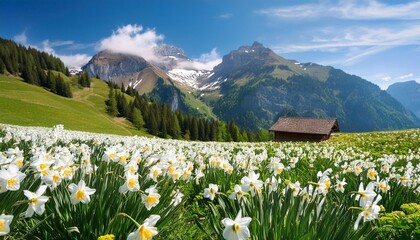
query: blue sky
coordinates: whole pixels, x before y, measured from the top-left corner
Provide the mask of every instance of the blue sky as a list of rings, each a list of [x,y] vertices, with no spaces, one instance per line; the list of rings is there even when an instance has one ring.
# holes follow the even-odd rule
[[[356,0],[329,1],[264,0],[260,1],[242,0],[163,0],[143,1],[103,0],[99,1],[63,0],[0,0],[0,37],[14,40],[22,44],[50,52],[62,58],[67,65],[83,65],[100,49],[111,49],[124,52],[131,51],[153,61],[153,54],[149,49],[155,45],[164,43],[174,45],[183,49],[188,57],[194,58],[200,67],[209,68],[221,61],[222,56],[243,45],[250,45],[255,41],[259,41],[283,57],[303,62],[313,62],[342,69],[346,72],[360,76],[384,88],[394,82],[413,80],[420,82],[420,1]]]

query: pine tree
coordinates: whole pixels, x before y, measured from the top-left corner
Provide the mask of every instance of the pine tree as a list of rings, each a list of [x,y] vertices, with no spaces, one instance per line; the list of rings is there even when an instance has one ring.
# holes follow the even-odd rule
[[[141,111],[137,108],[133,108],[132,114],[133,116],[132,115],[133,120],[133,124],[136,129],[141,130],[143,128],[144,124],[143,116],[141,115]]]
[[[192,118],[192,123],[190,127],[190,139],[193,140],[198,140],[199,135],[198,122],[197,118],[195,117]]]
[[[34,84],[35,83],[35,79],[33,71],[31,67],[32,66],[28,66],[24,68],[22,72],[22,77],[24,80],[26,82],[30,84]]]
[[[150,114],[150,124],[148,128],[149,133],[156,136],[158,135],[158,123],[157,123],[155,114],[152,111]]]
[[[176,114],[174,114],[173,121],[173,130],[172,137],[175,139],[179,139],[181,136],[181,129],[179,123],[178,118]]]
[[[49,70],[47,76],[47,83],[46,88],[50,89],[50,91],[56,93],[56,79],[52,72],[52,71]]]
[[[0,74],[2,74],[6,73],[6,66],[1,58],[0,59]]]
[[[65,86],[64,89],[64,94],[63,96],[70,98],[72,98],[73,97],[71,89],[70,83],[66,82],[64,86]]]
[[[108,114],[112,116],[112,117],[116,117],[119,113],[118,112],[117,104],[115,90],[111,87],[110,86],[108,97],[107,106],[107,110]]]

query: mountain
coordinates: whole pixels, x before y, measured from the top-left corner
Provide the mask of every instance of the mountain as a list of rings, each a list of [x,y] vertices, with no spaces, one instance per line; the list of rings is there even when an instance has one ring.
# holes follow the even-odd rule
[[[180,49],[166,45],[155,50],[165,60],[160,62],[166,66],[161,65],[162,69],[141,57],[133,55],[119,53],[108,51],[102,51],[95,55],[82,69],[87,72],[91,76],[97,76],[101,79],[108,82],[112,82],[120,86],[121,85],[132,87],[141,94],[145,94],[154,100],[166,103],[170,106],[172,111],[180,110],[196,116],[203,116],[211,118],[215,118],[208,106],[203,103],[195,97],[191,91],[182,84],[175,81],[168,76],[164,69],[170,68],[170,66],[175,65],[177,61],[188,61]],[[171,54],[179,56],[175,57]]]
[[[409,110],[413,112],[419,119],[420,117],[420,83],[417,82],[413,80],[411,81],[401,82],[390,85],[386,91],[393,97],[398,100],[401,104]]]
[[[149,62],[141,57],[104,51],[99,53],[83,68],[92,76],[98,75],[105,80],[134,87],[139,93],[147,95],[156,100],[169,103],[172,110],[180,110],[195,115],[221,119],[225,121],[233,120],[241,127],[255,130],[259,128],[267,129],[281,116],[322,117],[333,117],[338,118],[341,131],[368,131],[420,127],[420,120],[386,92],[375,85],[357,76],[348,74],[338,69],[313,63],[301,63],[283,58],[256,41],[252,46],[242,46],[224,56],[222,62],[211,71],[191,69],[191,60],[187,57],[182,49],[168,45],[160,45],[153,50],[161,61]]]
[[[216,115],[224,120],[234,120],[239,126],[254,129],[258,127],[267,129],[281,116],[324,117],[336,117],[339,121],[340,129],[344,131],[369,131],[418,127],[420,124],[418,119],[387,93],[375,85],[361,78],[331,67],[323,66],[312,63],[301,63],[280,57],[271,50],[256,42],[251,46],[244,46],[224,56],[222,63],[215,67],[213,75],[209,78],[209,82],[220,84],[220,88],[214,91],[207,92],[208,99],[204,95],[203,100],[212,106]]]

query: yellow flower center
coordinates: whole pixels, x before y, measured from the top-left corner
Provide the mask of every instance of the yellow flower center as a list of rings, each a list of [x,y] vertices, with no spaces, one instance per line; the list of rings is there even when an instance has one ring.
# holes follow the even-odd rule
[[[331,184],[330,180],[329,179],[325,179],[324,182],[325,186],[325,190],[328,190],[330,188]]]
[[[110,155],[109,153],[109,157],[110,159],[114,159],[116,155],[116,153],[111,153]]]
[[[159,172],[156,168],[153,172],[153,177],[157,177],[159,174]]]
[[[377,173],[375,172],[377,171],[372,170],[370,172],[369,170],[368,176],[370,179],[374,179]]]
[[[370,210],[369,212],[370,208],[369,208],[365,210],[364,211],[364,216],[367,217],[370,215]]]
[[[128,156],[124,155],[123,155],[119,157],[119,161],[123,163],[125,163]]]
[[[175,167],[171,166],[168,170],[168,171],[171,175],[175,170]]]
[[[45,169],[46,170],[42,170],[41,173],[44,177],[45,176],[48,175],[48,171]]]
[[[23,160],[20,159],[16,161],[16,165],[19,167],[21,167],[23,164]]]
[[[131,166],[130,165],[129,170],[131,173],[135,173],[136,171],[136,170],[135,166]]]
[[[58,175],[53,175],[52,180],[53,178],[53,182],[57,184],[59,182],[60,178],[60,176]]]
[[[83,200],[85,197],[85,190],[83,189],[79,189],[78,191],[77,189],[76,195],[76,199],[79,200]]]
[[[127,184],[130,189],[134,188],[136,184],[136,179],[132,178],[130,179],[129,179]]]
[[[68,168],[64,170],[63,175],[67,177],[67,176],[71,175],[72,171],[72,169],[70,168]]]
[[[235,222],[232,226],[233,231],[236,233],[238,233],[240,230],[240,225],[236,223]]]
[[[283,168],[277,168],[276,172],[278,173],[276,174],[281,174],[283,172]]]
[[[18,181],[14,178],[10,178],[12,179],[7,180],[7,186],[10,187],[14,186],[17,182]]]
[[[5,230],[5,224],[6,226],[5,221],[4,219],[0,219],[0,232],[4,232]]]
[[[179,172],[178,174],[177,172],[173,174],[173,179],[178,179],[180,177]]]
[[[139,231],[140,235],[139,236],[139,240],[146,240],[152,238],[154,236],[152,231],[151,231],[143,226],[141,226]]]
[[[147,196],[146,200],[145,201],[146,204],[148,205],[152,205],[157,202],[158,198],[158,196]]]
[[[406,182],[404,181],[409,181],[410,179],[406,177],[400,177],[400,181]]]
[[[38,200],[37,198],[32,198],[30,201],[30,203],[35,204],[39,201]]]
[[[45,163],[41,163],[40,165],[40,169],[41,171],[46,169],[48,165]]]

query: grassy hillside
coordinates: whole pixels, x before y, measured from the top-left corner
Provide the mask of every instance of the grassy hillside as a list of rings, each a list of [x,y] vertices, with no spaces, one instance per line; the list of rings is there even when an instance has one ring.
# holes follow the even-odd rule
[[[104,102],[108,94],[108,88],[106,84],[94,78],[90,89],[86,89],[72,88],[74,98],[71,99],[62,97],[52,93],[40,87],[28,84],[24,82],[19,78],[0,75],[0,122],[3,123],[27,126],[40,126],[51,127],[58,124],[63,124],[66,129],[103,133],[126,135],[146,135],[144,132],[138,131],[133,128],[130,122],[124,119],[112,118],[107,115]],[[70,81],[70,79],[65,80]]]

